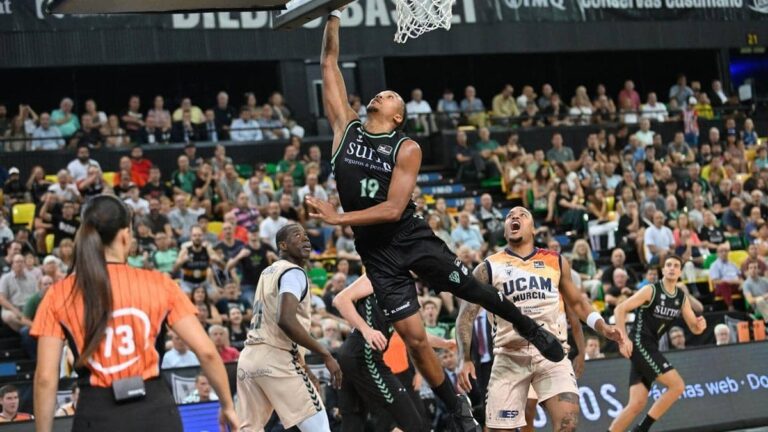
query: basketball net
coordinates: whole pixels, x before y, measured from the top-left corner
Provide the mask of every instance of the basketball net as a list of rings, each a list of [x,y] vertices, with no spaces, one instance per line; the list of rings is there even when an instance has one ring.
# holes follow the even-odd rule
[[[452,6],[456,0],[395,0],[397,15],[397,31],[394,38],[395,42],[400,43],[404,43],[410,38],[416,38],[425,33],[439,28],[450,29],[452,16]]]

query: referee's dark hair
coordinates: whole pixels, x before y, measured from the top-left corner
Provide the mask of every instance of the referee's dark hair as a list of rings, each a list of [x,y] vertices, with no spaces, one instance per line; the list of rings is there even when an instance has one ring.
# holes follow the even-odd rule
[[[84,348],[78,359],[78,366],[85,366],[86,361],[98,347],[105,335],[105,331],[112,307],[112,292],[105,255],[105,245],[111,244],[118,232],[131,226],[131,215],[126,205],[114,196],[102,195],[91,199],[82,211],[80,227],[75,237],[74,258],[70,272],[74,271],[74,292],[79,292],[82,297],[85,315],[84,324]]]
[[[298,228],[302,228],[300,224],[296,223],[289,223],[278,230],[277,234],[276,232],[275,243],[279,248],[279,244],[286,241],[289,234],[293,229]]]

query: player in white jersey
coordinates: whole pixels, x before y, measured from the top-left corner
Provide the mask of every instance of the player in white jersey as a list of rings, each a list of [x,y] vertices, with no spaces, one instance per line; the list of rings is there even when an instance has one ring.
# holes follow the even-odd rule
[[[316,380],[305,364],[300,346],[322,356],[331,375],[332,385],[338,389],[341,385],[341,374],[340,367],[329,351],[309,334],[311,308],[308,278],[303,268],[311,251],[309,239],[300,224],[289,224],[279,230],[276,236],[276,242],[280,251],[280,259],[263,271],[258,282],[254,305],[254,312],[244,349],[239,359],[237,373],[238,411],[243,420],[239,432],[261,432],[275,410],[286,430],[296,425],[302,432],[330,432],[328,416],[315,386]]]
[[[561,316],[560,302],[562,298],[566,306],[598,333],[617,342],[622,342],[622,333],[606,323],[587,300],[583,298],[570,277],[570,265],[556,252],[533,247],[535,228],[532,214],[524,207],[515,207],[508,214],[505,223],[505,236],[508,242],[506,249],[487,258],[482,265],[477,266],[473,273],[478,280],[492,284],[498,291],[546,329],[559,337],[561,342],[567,341],[567,331]],[[553,421],[553,429],[557,431],[575,431],[579,416],[578,392],[573,367],[567,358],[555,363],[548,361],[507,323],[494,317],[494,362],[488,389],[486,409],[486,426],[493,431],[511,431],[526,424],[524,415],[529,388],[532,386]],[[469,355],[473,322],[480,306],[462,302],[457,323],[457,336],[460,355],[463,360],[458,384],[465,392],[471,389],[469,377],[475,377],[475,370]]]

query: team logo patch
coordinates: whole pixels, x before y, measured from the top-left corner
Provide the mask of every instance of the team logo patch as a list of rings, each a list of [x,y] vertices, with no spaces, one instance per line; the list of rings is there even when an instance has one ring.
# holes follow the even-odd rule
[[[660,296],[661,300],[665,300],[666,299],[666,295],[662,293]]]
[[[498,413],[498,418],[505,419],[513,419],[515,418],[519,415],[519,411],[515,410],[500,410]]]
[[[383,144],[382,144],[378,146],[377,150],[378,152],[386,155],[390,155],[391,154],[393,149],[391,146]]]
[[[458,272],[457,271],[453,271],[449,276],[449,280],[457,284],[460,282],[460,277]]]
[[[460,268],[462,265],[462,261],[458,258],[457,257],[454,261],[454,264],[455,266]]]
[[[541,269],[545,268],[545,265],[543,261],[534,261],[534,268],[537,269]]]

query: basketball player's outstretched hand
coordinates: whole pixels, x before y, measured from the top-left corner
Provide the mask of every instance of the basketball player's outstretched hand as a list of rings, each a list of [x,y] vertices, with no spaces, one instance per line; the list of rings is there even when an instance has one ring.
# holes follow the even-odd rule
[[[324,363],[330,374],[332,387],[337,390],[341,388],[342,380],[342,373],[339,364],[331,354],[328,354],[324,359]]]
[[[219,428],[220,432],[235,431],[239,431],[240,427],[240,423],[237,415],[234,409],[230,408],[225,410],[220,410],[219,415]]]
[[[632,354],[633,349],[633,345],[631,341],[627,338],[623,338],[623,342],[619,344],[619,350],[621,354],[622,355],[626,358],[630,358]]]
[[[384,351],[387,346],[387,338],[379,331],[370,329],[364,332],[363,331],[363,336],[368,344],[370,346],[376,350],[380,351]]]
[[[623,343],[624,336],[618,328],[612,325],[604,325],[602,333],[605,338],[612,340],[616,342],[620,345]]]
[[[477,379],[475,367],[472,361],[463,361],[458,376],[458,385],[460,389],[467,393],[471,392],[472,386],[470,378]]]
[[[339,225],[339,216],[337,210],[329,202],[315,198],[315,197],[307,195],[306,198],[306,202],[316,211],[308,213],[310,217],[321,219],[322,221],[332,225]]]

